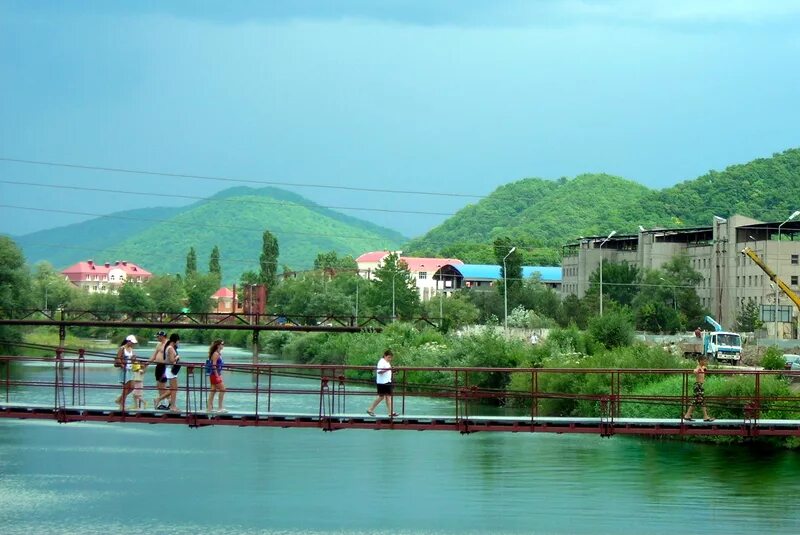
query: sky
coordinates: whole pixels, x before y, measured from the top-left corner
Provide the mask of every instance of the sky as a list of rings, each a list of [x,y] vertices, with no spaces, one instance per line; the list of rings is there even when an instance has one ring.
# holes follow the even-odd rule
[[[19,235],[126,209],[182,205],[237,185],[286,187],[317,203],[415,237],[425,233],[461,208],[493,192],[498,186],[528,177],[554,179],[598,172],[619,175],[658,190],[707,172],[800,146],[800,31],[800,1],[689,0],[411,1],[343,1],[265,2],[253,0],[27,2],[0,0],[0,233]],[[111,168],[164,174],[126,173]]]

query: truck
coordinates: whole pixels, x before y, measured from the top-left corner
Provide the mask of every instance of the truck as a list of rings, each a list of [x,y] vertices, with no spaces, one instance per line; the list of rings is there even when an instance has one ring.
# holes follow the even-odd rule
[[[689,357],[705,356],[711,360],[721,362],[726,361],[733,365],[739,364],[742,349],[741,334],[727,331],[710,316],[706,316],[704,320],[712,326],[715,330],[702,332],[700,336],[685,340],[679,345],[684,356]]]

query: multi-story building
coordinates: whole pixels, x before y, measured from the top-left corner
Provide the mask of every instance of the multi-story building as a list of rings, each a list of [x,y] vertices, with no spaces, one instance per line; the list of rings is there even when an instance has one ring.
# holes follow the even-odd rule
[[[152,277],[151,273],[136,264],[126,261],[106,262],[102,264],[96,264],[92,259],[84,262],[79,262],[61,271],[66,280],[85,291],[92,293],[116,293],[121,285],[127,282],[142,283]]]
[[[800,291],[800,221],[763,222],[740,215],[734,215],[727,219],[715,217],[710,226],[673,229],[641,229],[637,234],[583,237],[564,246],[562,263],[563,281],[561,288],[562,297],[573,294],[583,298],[589,287],[589,276],[598,269],[601,259],[615,263],[626,262],[642,270],[657,269],[679,253],[687,255],[693,269],[703,276],[696,290],[703,306],[723,325],[732,328],[741,309],[748,299],[754,299],[760,306],[761,318],[770,334],[774,335],[776,314],[779,337],[793,336],[796,312],[791,301],[771,283],[768,276],[749,258],[740,253],[746,247],[753,249],[795,293]]]

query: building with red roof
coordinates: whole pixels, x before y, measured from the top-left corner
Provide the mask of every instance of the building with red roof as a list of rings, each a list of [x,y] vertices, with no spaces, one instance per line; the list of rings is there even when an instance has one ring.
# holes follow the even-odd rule
[[[121,285],[127,282],[142,283],[151,278],[153,274],[134,263],[126,261],[106,262],[102,264],[98,264],[91,260],[79,262],[61,271],[66,280],[85,291],[91,293],[117,293]]]
[[[218,313],[224,313],[241,312],[242,308],[238,302],[234,305],[235,301],[235,294],[233,290],[226,287],[221,287],[211,297],[215,302],[215,306],[213,312]],[[233,310],[235,306],[237,310]]]
[[[440,293],[449,294],[456,288],[450,275],[453,266],[464,265],[461,260],[452,258],[418,257],[410,257],[402,256],[402,251],[397,251],[398,261],[404,263],[410,272],[418,290],[421,300],[425,301]],[[392,253],[388,251],[376,251],[363,254],[356,259],[361,277],[372,279],[374,270],[379,267],[387,256]]]

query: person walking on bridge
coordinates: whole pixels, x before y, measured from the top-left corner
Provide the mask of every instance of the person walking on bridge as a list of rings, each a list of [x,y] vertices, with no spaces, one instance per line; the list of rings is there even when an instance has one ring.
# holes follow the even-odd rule
[[[695,376],[695,382],[693,390],[694,399],[692,404],[684,416],[684,420],[693,421],[692,415],[695,408],[698,407],[702,408],[704,421],[710,422],[716,419],[709,416],[705,403],[704,392],[704,384],[708,360],[706,356],[701,356],[696,367],[693,372]]]
[[[213,341],[209,349],[209,356],[206,365],[206,373],[209,377],[210,389],[207,402],[207,412],[212,412],[215,394],[218,394],[218,413],[226,413],[227,411],[224,407],[224,397],[226,389],[222,377],[222,371],[224,364],[222,357],[222,351],[224,347],[224,340],[218,339]]]
[[[378,363],[376,369],[376,375],[377,397],[372,404],[366,411],[370,416],[375,416],[375,410],[382,400],[385,400],[389,416],[392,418],[399,415],[393,411],[392,390],[393,392],[392,379],[392,371],[391,362],[393,358],[393,354],[391,350],[387,349]]]
[[[164,376],[169,382],[169,386],[164,393],[159,396],[153,401],[155,405],[165,399],[169,399],[169,410],[175,412],[179,410],[176,404],[177,393],[178,389],[178,375],[181,365],[178,364],[179,356],[177,351],[179,344],[180,336],[176,333],[172,333],[168,342],[164,345],[165,372]]]
[[[166,410],[168,406],[161,404],[156,403],[160,400],[166,399],[167,395],[164,395],[167,390],[167,380],[165,375],[166,365],[166,361],[164,355],[164,348],[167,342],[167,336],[166,332],[162,330],[157,332],[156,336],[158,341],[153,354],[148,361],[148,363],[155,363],[155,377],[158,394],[155,398],[153,408],[156,409]]]
[[[134,350],[133,346],[139,342],[133,334],[127,336],[121,346],[118,348],[114,363],[115,367],[119,368],[119,381],[122,386],[122,394],[115,400],[121,411],[125,410],[127,396],[133,391],[134,376],[133,378],[132,368],[134,357]]]

